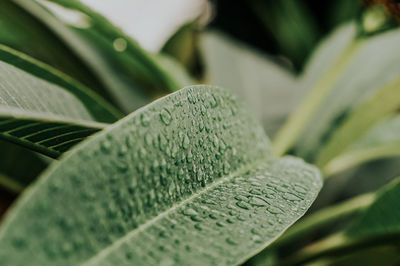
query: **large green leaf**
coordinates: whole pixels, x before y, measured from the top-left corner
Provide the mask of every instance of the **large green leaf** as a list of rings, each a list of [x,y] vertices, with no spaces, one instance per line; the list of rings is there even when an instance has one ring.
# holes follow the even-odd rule
[[[105,127],[107,124],[97,122],[93,117],[104,117],[107,121],[116,116],[96,101],[100,98],[86,92],[77,84],[68,79],[62,80],[62,76],[57,76],[57,72],[51,72],[50,68],[45,68],[26,57],[2,46],[0,52],[1,59],[0,64],[0,138],[19,144],[53,157],[58,156],[73,145],[95,132]],[[25,69],[31,69],[35,72],[40,72],[41,76],[45,76],[50,80],[66,85],[66,89],[32,75],[13,65],[12,63]]]
[[[291,158],[276,159],[272,157],[270,143],[257,121],[243,108],[243,104],[224,90],[212,87],[196,86],[183,89],[139,110],[81,144],[52,166],[22,197],[8,214],[0,230],[0,259],[4,264],[21,265],[28,263],[32,265],[98,264],[105,265],[212,265],[227,265],[238,264],[268,245],[305,212],[315,198],[322,184],[319,172],[299,159]]]
[[[381,121],[355,142],[341,154],[326,164],[323,171],[328,175],[333,174],[361,163],[382,158],[400,156],[400,115],[394,115]]]
[[[307,98],[303,102],[301,108],[294,112],[292,118],[280,134],[275,145],[281,153],[287,150],[295,144],[296,154],[308,159],[313,160],[321,147],[330,139],[336,127],[341,124],[349,113],[396,79],[400,76],[400,69],[396,67],[400,62],[400,56],[397,52],[397,44],[400,40],[400,30],[389,31],[369,38],[353,40],[355,35],[355,24],[350,24],[340,31],[332,41],[343,38],[346,48],[336,55],[336,62],[325,69],[324,65],[325,59],[317,60],[323,54],[316,54],[315,59],[311,61],[311,65],[305,73],[303,79],[304,84],[308,89],[313,88]],[[320,62],[322,71],[314,72]]]
[[[267,133],[271,135],[277,130],[282,122],[296,104],[300,97],[299,90],[295,90],[295,79],[293,74],[274,63],[272,59],[230,39],[218,32],[209,32],[202,35],[201,50],[204,60],[208,82],[212,84],[228,88],[247,101],[253,112],[262,122]]]
[[[158,62],[155,57],[144,50],[120,30],[109,23],[105,18],[88,8],[78,1],[65,1],[61,0],[41,1],[39,5],[37,1],[15,0],[19,5],[28,11],[55,33],[62,40],[95,72],[97,76],[107,87],[113,99],[127,112],[134,110],[146,104],[152,99],[169,91],[173,91],[186,84],[187,79],[183,80],[179,79],[183,69],[165,68],[163,64]],[[66,12],[78,18],[77,21],[71,22],[59,14]]]

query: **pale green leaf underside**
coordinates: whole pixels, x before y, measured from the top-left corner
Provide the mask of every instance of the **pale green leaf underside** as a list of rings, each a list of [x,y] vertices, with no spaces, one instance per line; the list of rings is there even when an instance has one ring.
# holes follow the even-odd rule
[[[106,124],[95,122],[92,116],[81,101],[74,95],[68,91],[56,85],[36,77],[12,65],[0,61],[0,138],[8,140],[22,145],[50,156],[56,157],[71,146],[94,132],[105,127]]]
[[[178,265],[211,264],[238,264],[270,243],[305,212],[315,198],[322,184],[317,170],[297,159],[288,158],[273,160],[271,153],[270,144],[261,127],[254,118],[245,111],[242,103],[225,91],[217,88],[197,86],[185,88],[134,113],[81,144],[48,170],[31,189],[27,191],[8,214],[0,230],[0,260],[7,264],[22,265],[29,261],[30,265],[103,264],[157,265],[167,263]]]
[[[337,126],[341,124],[351,110],[358,107],[362,104],[371,96],[395,80],[400,74],[399,68],[400,58],[397,44],[400,40],[400,30],[393,30],[369,38],[364,40],[354,40],[355,35],[354,24],[351,24],[336,32],[333,41],[346,37],[348,46],[351,41],[360,43],[357,48],[350,57],[348,65],[341,69],[342,73],[331,85],[330,92],[319,104],[320,108],[318,108],[308,122],[301,136],[297,140],[296,145],[296,151],[299,156],[311,158],[320,150],[318,150],[331,136]],[[313,71],[316,73],[320,73],[318,61],[324,62],[323,55],[316,54],[315,60],[311,61],[312,64],[305,73],[303,78],[305,87],[309,89],[321,75],[314,75]]]
[[[233,92],[245,99],[252,111],[262,123],[267,133],[271,135],[277,130],[285,118],[296,105],[301,96],[300,91],[295,89],[295,78],[293,74],[278,65],[265,55],[258,52],[225,36],[219,32],[207,32],[201,36],[201,52],[203,56],[207,74],[208,82],[211,84],[228,88]]]
[[[365,162],[382,158],[400,156],[400,115],[395,115],[385,119],[376,125],[344,152],[335,158],[326,165],[324,169],[326,174],[335,173],[356,165]]]

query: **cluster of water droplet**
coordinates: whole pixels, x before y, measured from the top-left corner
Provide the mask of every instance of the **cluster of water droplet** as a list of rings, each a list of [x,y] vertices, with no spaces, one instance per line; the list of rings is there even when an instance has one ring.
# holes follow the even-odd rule
[[[135,262],[141,262],[147,265],[229,265],[240,263],[251,251],[259,249],[274,239],[295,220],[303,214],[316,196],[316,188],[321,186],[316,177],[316,171],[296,159],[286,158],[270,163],[265,163],[242,175],[232,178],[228,178],[214,184],[197,196],[188,201],[136,231],[123,241],[106,251],[104,257],[96,261],[104,265],[130,265]],[[291,167],[291,173],[282,173],[282,167]],[[297,178],[302,174],[302,180]]]
[[[17,214],[8,223],[3,241],[12,243],[9,247],[0,251],[0,258],[28,260],[34,264],[32,255],[39,264],[49,260],[72,263],[89,258],[127,233],[141,225],[224,176],[231,174],[246,165],[270,157],[269,142],[258,123],[244,111],[239,102],[224,90],[204,87],[195,87],[184,89],[151,105],[140,111],[131,115],[108,130],[94,137],[79,147],[59,164],[53,167],[39,182],[30,196],[33,200],[27,200],[13,211]],[[28,239],[24,244],[22,239]],[[13,256],[16,251],[19,255]]]

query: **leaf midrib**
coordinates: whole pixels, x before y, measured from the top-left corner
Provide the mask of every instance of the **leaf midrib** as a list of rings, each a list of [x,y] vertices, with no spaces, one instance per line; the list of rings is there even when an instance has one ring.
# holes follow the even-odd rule
[[[124,236],[120,238],[101,250],[101,251],[85,261],[80,265],[93,265],[100,259],[107,254],[107,252],[112,250],[120,246],[126,240],[137,233],[141,232],[156,222],[175,210],[196,198],[212,189],[220,184],[233,178],[241,175],[258,165],[265,163],[270,163],[276,159],[266,157],[266,158],[260,159],[249,165],[244,166],[227,176],[219,179],[203,189],[183,200],[178,203],[174,204],[169,208],[158,215],[149,220],[145,223],[132,230]]]

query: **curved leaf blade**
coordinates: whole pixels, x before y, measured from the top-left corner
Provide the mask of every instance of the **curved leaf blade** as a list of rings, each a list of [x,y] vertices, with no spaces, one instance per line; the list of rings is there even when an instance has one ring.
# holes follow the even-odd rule
[[[0,230],[0,257],[2,262],[18,265],[28,261],[33,265],[62,264],[79,264],[91,259],[90,263],[115,263],[114,259],[128,259],[130,264],[171,262],[179,256],[179,261],[185,264],[196,264],[196,257],[200,262],[209,262],[203,251],[213,260],[217,251],[209,249],[218,245],[225,256],[216,257],[218,264],[240,263],[279,236],[286,228],[303,214],[315,198],[322,184],[321,178],[317,170],[297,159],[286,158],[277,160],[273,159],[269,141],[258,123],[243,107],[242,103],[225,91],[217,88],[199,86],[185,88],[134,113],[81,144],[52,166],[20,200],[6,218]],[[160,237],[161,244],[168,240],[168,246],[154,248],[153,236]],[[140,240],[140,254],[136,253],[139,245],[129,246],[129,240]],[[217,238],[214,228],[221,227],[224,234]],[[168,235],[176,233],[182,238],[176,241]],[[182,230],[198,239],[192,240],[188,235],[182,234]],[[210,244],[208,237],[215,237],[215,243]],[[250,240],[251,228],[255,236]],[[164,235],[161,226],[166,226]],[[25,223],[28,216],[31,223]],[[195,240],[196,247],[190,245]],[[145,253],[152,251],[153,256]]]
[[[107,124],[96,122],[89,111],[81,101],[73,94],[57,85],[38,78],[10,64],[0,61],[0,138],[19,144],[52,157],[56,157],[70,147],[91,134],[105,127]]]
[[[399,239],[400,229],[400,210],[397,206],[400,199],[400,178],[398,178],[378,191],[374,202],[370,204],[370,205],[353,225],[345,233],[348,237],[355,238],[363,238],[381,236],[393,236],[398,235],[397,239]]]
[[[59,70],[104,96],[108,96],[103,84],[97,78],[93,73],[66,44],[37,19],[20,7],[13,1],[0,1],[0,43],[26,54]]]
[[[92,91],[73,79],[61,72],[49,66],[26,55],[8,47],[0,44],[0,60],[6,63],[14,66],[39,78],[55,84],[61,87],[76,96],[84,105],[94,119],[99,122],[107,123],[111,123],[116,121],[122,117],[122,114],[102,98]]]
[[[337,35],[332,42],[341,38],[345,49],[339,52],[339,58],[347,64],[338,65],[332,64],[330,68],[325,68],[327,63],[320,53],[315,56],[303,77],[303,85],[306,89],[313,88],[314,94],[310,91],[309,95],[303,103],[302,110],[307,109],[307,117],[303,114],[299,116],[299,109],[293,113],[293,119],[286,124],[285,130],[280,132],[281,137],[274,144],[281,152],[293,148],[296,154],[311,161],[316,159],[315,157],[327,141],[331,140],[332,134],[344,121],[351,112],[365,103],[371,96],[377,93],[399,77],[400,73],[399,68],[394,67],[399,64],[400,60],[396,45],[400,39],[400,30],[392,30],[370,37],[361,39],[356,37],[355,25],[353,23],[338,31]],[[330,51],[324,49],[318,53]],[[333,50],[337,58],[338,54]],[[341,146],[337,143],[337,147]]]
[[[142,49],[139,45],[120,30],[114,26],[105,18],[78,1],[64,1],[60,0],[38,1],[15,0],[18,4],[39,20],[67,44],[107,87],[108,92],[124,111],[130,112],[146,104],[153,99],[189,84],[181,84],[191,79],[180,77],[186,74],[182,68],[176,67],[176,62],[167,66],[175,66],[167,69],[164,62],[159,62],[157,57]],[[87,23],[82,27],[65,22],[58,14],[60,9],[74,14],[82,18]]]
[[[245,99],[253,112],[262,122],[267,134],[273,135],[280,125],[296,104],[298,100],[301,96],[295,86],[295,78],[293,74],[276,64],[269,58],[265,55],[255,51],[244,45],[236,42],[219,32],[209,32],[202,35],[200,47],[207,73],[208,83],[228,88],[233,92]]]
[[[326,164],[323,171],[328,175],[334,174],[354,166],[360,164],[376,159],[400,156],[400,115],[394,115],[383,120],[373,127],[363,136],[352,144],[349,148]]]
[[[400,106],[400,79],[396,79],[396,80],[388,84],[380,89],[363,103],[352,111],[337,129],[332,134],[329,140],[318,155],[317,160],[318,165],[323,166],[336,156],[337,156],[347,148],[381,120],[385,117],[395,112]]]

